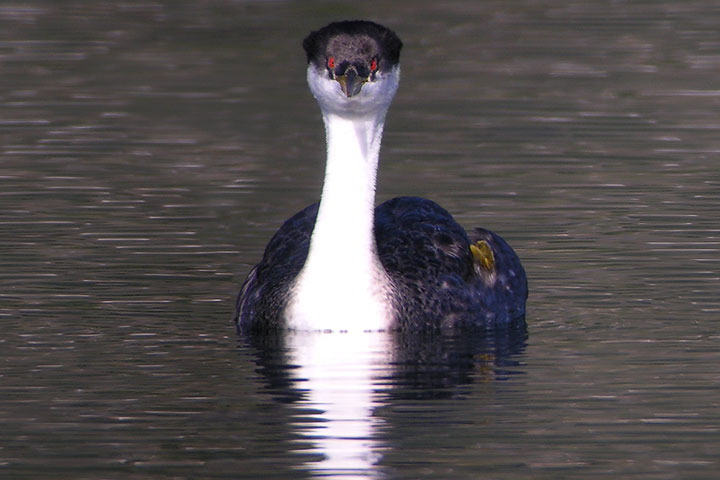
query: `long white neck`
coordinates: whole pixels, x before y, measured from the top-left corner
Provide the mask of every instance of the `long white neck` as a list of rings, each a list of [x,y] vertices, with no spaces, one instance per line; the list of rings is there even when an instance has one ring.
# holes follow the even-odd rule
[[[288,327],[301,330],[329,330],[338,331],[381,330],[389,328],[392,318],[389,295],[389,281],[378,259],[373,230],[376,175],[386,109],[374,114],[359,116],[351,116],[335,112],[323,111],[327,140],[327,159],[325,177],[317,219],[312,235],[307,260],[295,284],[287,311]]]
[[[344,263],[353,259],[361,259],[366,262],[375,256],[375,244],[373,234],[373,216],[378,158],[383,126],[382,119],[373,118],[355,119],[347,119],[334,114],[324,115],[327,137],[327,160],[325,177],[318,215],[311,242],[310,255],[313,260],[317,257],[336,257]]]

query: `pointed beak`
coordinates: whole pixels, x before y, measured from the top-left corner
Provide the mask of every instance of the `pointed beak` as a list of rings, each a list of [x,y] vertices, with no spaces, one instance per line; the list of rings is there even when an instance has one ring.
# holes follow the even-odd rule
[[[360,92],[364,84],[369,79],[359,76],[355,67],[351,65],[346,70],[344,74],[336,76],[335,78],[341,86],[343,92],[348,98],[352,97]]]

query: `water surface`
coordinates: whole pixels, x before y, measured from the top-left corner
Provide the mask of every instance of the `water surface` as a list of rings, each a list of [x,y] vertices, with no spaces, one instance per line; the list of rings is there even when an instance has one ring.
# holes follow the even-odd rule
[[[720,8],[709,0],[638,2],[416,2],[400,6],[377,2],[124,2],[116,5],[79,0],[62,4],[40,0],[0,6],[0,352],[0,475],[9,478],[659,478],[712,478],[720,465],[720,300],[719,128]],[[530,282],[528,332],[506,332],[496,337],[246,338],[236,336],[231,321],[234,295],[279,223],[317,198],[322,177],[324,142],[319,112],[305,86],[302,36],[330,20],[350,17],[376,19],[395,29],[404,41],[402,85],[388,117],[378,189],[379,201],[398,195],[423,195],[445,206],[465,225],[490,227],[508,239],[523,260]]]

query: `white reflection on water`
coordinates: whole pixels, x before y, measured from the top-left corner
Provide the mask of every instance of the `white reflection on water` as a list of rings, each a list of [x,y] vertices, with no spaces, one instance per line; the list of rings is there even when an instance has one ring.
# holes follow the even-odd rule
[[[373,416],[373,410],[379,403],[378,398],[385,387],[392,343],[391,334],[384,332],[329,333],[313,332],[294,332],[288,334],[287,345],[294,368],[292,374],[297,388],[304,393],[304,399],[295,405],[301,411],[301,416],[292,426],[303,436],[299,441],[305,445],[309,441],[313,448],[299,448],[296,452],[309,456],[303,467],[324,478],[374,478],[373,467],[381,455],[376,433],[383,420]]]

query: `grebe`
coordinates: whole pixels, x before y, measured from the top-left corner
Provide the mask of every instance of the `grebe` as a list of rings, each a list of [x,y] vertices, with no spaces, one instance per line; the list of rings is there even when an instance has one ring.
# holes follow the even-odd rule
[[[303,43],[308,62],[307,79],[311,91],[320,106],[326,131],[327,161],[321,200],[288,219],[271,239],[260,262],[249,273],[237,299],[236,323],[242,331],[259,331],[283,329],[317,331],[362,331],[460,328],[470,326],[493,327],[523,321],[528,292],[526,275],[517,255],[501,237],[483,228],[466,233],[447,211],[428,199],[401,196],[374,207],[377,168],[385,116],[399,84],[399,55],[403,43],[390,29],[369,21],[341,21],[310,33]]]

